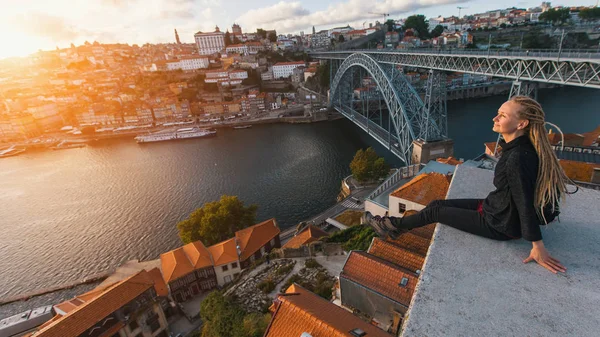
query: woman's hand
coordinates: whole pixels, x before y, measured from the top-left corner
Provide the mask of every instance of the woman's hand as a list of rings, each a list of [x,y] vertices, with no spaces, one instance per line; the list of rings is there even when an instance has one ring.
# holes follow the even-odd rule
[[[561,272],[566,272],[566,268],[557,260],[551,257],[548,252],[545,248],[543,243],[540,239],[540,241],[532,242],[533,247],[531,251],[529,256],[522,262],[527,263],[535,260],[539,264],[555,274],[560,271]]]

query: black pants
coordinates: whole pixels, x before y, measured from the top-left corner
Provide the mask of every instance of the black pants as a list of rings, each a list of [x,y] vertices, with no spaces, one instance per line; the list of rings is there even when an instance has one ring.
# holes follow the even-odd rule
[[[416,214],[404,217],[389,217],[393,225],[399,228],[410,229],[427,225],[427,224],[439,222],[465,232],[496,240],[511,240],[512,238],[496,230],[487,224],[484,218],[477,210],[479,205],[480,199],[450,199],[448,200],[436,200],[427,205],[428,206]]]

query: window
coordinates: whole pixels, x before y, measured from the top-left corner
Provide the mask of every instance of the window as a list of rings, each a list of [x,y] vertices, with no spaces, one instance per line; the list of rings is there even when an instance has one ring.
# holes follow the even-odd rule
[[[129,327],[130,331],[132,331],[136,330],[139,326],[136,320],[133,320],[130,324],[129,322]]]
[[[228,270],[228,266],[227,265],[223,265],[222,267],[222,271],[224,272]]]
[[[273,246],[274,248],[275,242],[275,238],[271,239],[270,243],[272,248]]]
[[[237,262],[233,262],[231,265],[232,269],[235,268],[237,268],[238,267],[238,263]]]
[[[231,282],[232,278],[231,279],[231,275],[228,275],[224,277],[224,282],[227,283]]]
[[[406,211],[406,205],[401,203],[399,203],[399,213],[402,214]]]

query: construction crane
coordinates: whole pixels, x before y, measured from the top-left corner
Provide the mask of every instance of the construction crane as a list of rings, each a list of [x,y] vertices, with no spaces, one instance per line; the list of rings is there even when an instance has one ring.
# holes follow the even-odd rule
[[[467,7],[457,6],[457,7],[459,10],[458,16],[458,20],[460,20],[461,24],[461,32],[462,30],[462,20],[460,16],[461,10],[464,9],[469,8]]]
[[[391,15],[388,13],[379,13],[369,12],[369,14],[380,15],[384,16],[383,17],[383,21],[382,24],[385,24],[386,20],[386,16],[387,17]]]

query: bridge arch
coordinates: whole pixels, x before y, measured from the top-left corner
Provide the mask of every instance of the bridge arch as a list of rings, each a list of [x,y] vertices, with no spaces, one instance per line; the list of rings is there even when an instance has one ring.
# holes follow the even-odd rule
[[[412,142],[419,137],[422,121],[418,120],[424,105],[423,101],[405,77],[392,65],[382,65],[365,53],[356,53],[347,57],[340,65],[331,84],[330,100],[333,107],[351,120],[355,116],[344,111],[343,100],[351,99],[352,92],[344,92],[348,87],[348,81],[354,69],[361,68],[369,73],[379,89],[390,115],[390,121],[389,132],[394,136],[392,141],[390,137],[387,141],[377,134],[376,129],[370,129],[362,124],[356,123],[407,164],[411,161]],[[371,128],[381,128],[375,124]],[[367,117],[366,124],[371,123]]]

